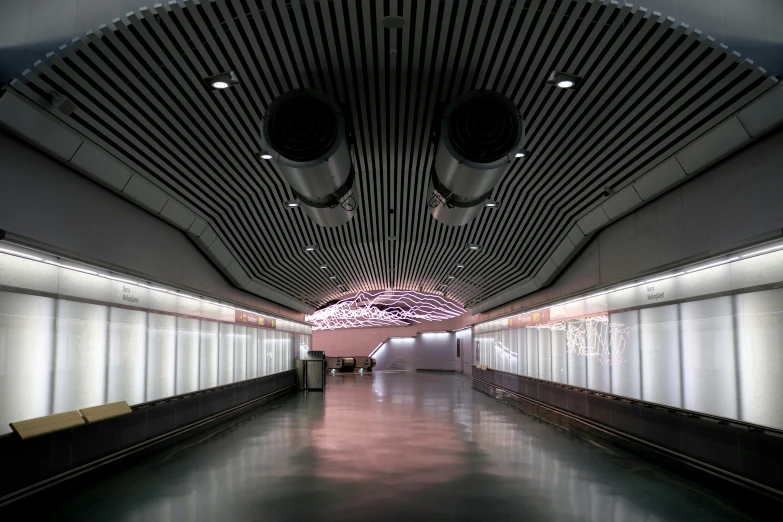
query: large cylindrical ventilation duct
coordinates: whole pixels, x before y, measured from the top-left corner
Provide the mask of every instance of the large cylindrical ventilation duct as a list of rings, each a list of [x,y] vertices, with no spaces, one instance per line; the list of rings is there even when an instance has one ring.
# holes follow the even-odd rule
[[[345,117],[339,105],[325,94],[309,89],[297,89],[281,95],[270,104],[261,124],[261,135],[264,148],[263,154],[275,162],[291,187],[303,210],[316,223],[325,227],[339,226],[350,220],[356,211],[357,201],[354,191],[354,171],[350,156]]]
[[[454,99],[446,108],[439,123],[439,139],[428,192],[428,205],[434,218],[447,225],[462,227],[476,217],[509,165],[524,145],[524,122],[517,108],[510,99],[496,92],[487,90],[475,90]]]

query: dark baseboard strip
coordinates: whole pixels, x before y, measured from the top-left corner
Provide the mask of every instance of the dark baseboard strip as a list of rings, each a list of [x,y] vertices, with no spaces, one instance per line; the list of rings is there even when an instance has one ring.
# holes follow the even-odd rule
[[[458,373],[458,370],[454,369],[417,369],[414,371],[419,372],[440,373]]]
[[[692,479],[712,489],[741,501],[760,513],[768,513],[770,508],[780,509],[783,502],[783,492],[715,466],[588,419],[475,377],[471,376],[472,380],[485,388],[484,392],[502,402],[548,422],[568,430],[576,429],[588,435],[600,438],[654,462],[658,465]]]
[[[233,418],[246,412],[255,407],[296,391],[297,385],[292,385],[227,409],[211,416],[144,441],[101,458],[24,488],[4,496],[0,498],[0,509],[6,508],[13,504],[54,486],[61,486],[67,482],[72,482],[77,478],[95,475],[99,470],[108,468],[114,465],[128,462],[128,457],[134,456],[138,457],[161,450],[168,446]]]

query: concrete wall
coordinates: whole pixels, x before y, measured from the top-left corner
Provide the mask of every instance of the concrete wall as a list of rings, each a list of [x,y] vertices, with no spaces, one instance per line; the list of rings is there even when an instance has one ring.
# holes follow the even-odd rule
[[[302,320],[304,315],[235,288],[202,253],[183,232],[26,144],[0,131],[0,229],[78,254],[80,259],[112,265],[126,270],[132,275],[145,276],[153,280],[236,302],[295,320]]]
[[[778,130],[618,221],[601,230],[550,287],[502,306],[471,317],[468,322],[473,323],[500,316],[590,289],[596,286],[630,279],[655,270],[688,262],[766,234],[780,234],[783,227],[783,205],[780,198],[783,193],[783,130]]]

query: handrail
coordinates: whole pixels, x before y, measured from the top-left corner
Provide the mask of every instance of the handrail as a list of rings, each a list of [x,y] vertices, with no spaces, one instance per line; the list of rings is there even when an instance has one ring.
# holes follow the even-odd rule
[[[388,365],[384,370],[384,371],[388,370],[399,362],[404,362],[404,360],[402,357],[398,357]]]

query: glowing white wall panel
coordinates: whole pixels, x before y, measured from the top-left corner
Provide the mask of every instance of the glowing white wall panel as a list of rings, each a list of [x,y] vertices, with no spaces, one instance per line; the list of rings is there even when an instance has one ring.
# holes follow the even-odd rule
[[[201,338],[200,345],[200,370],[199,385],[200,389],[204,389],[218,386],[218,347],[219,343],[218,338],[219,323],[208,321],[201,321],[200,328],[200,334]]]
[[[177,317],[176,366],[176,394],[190,393],[199,389],[200,332],[200,320]]]
[[[612,388],[611,393],[637,399],[641,399],[641,355],[639,321],[639,310],[626,312],[610,314],[610,324],[614,323],[628,329],[623,334],[612,335],[611,342],[612,353],[618,353],[622,352],[622,356],[615,360],[611,365]],[[621,330],[617,328],[615,332]]]
[[[539,377],[538,368],[538,337],[539,333],[537,329],[529,328],[526,331],[526,375],[537,378]]]
[[[640,318],[641,358],[643,375],[642,392],[643,400],[682,408],[681,391],[679,340],[679,316],[677,304],[640,310]]]
[[[218,359],[218,384],[221,385],[233,383],[234,365],[234,325],[219,323],[219,336]]]
[[[146,367],[147,351],[147,312],[124,309],[112,307],[109,311],[109,336],[107,402],[127,401],[130,405],[145,402]]]
[[[5,254],[0,251],[0,285],[56,294],[59,286],[59,268],[53,265]]]
[[[552,380],[552,341],[551,337],[552,331],[549,329],[538,329],[538,370],[539,378],[547,380]]]
[[[254,328],[247,328],[247,335],[246,357],[247,365],[247,377],[248,379],[257,377],[261,375],[258,369],[258,329]]]
[[[108,345],[108,307],[64,300],[57,300],[57,319],[55,329],[55,359],[54,404],[53,413],[57,413],[106,403],[106,373]]]
[[[732,296],[686,303],[681,304],[681,336],[683,375],[684,407],[691,410],[708,413],[729,418],[737,418],[738,411],[733,319]]]
[[[176,391],[175,384],[176,364],[176,317],[162,314],[149,314],[148,320],[147,343],[147,368],[146,401],[151,401],[175,395]]]
[[[587,387],[599,391],[610,393],[611,387],[610,366],[604,362],[600,356],[593,355],[584,357],[585,361],[587,377]],[[586,344],[588,353],[601,353],[603,348],[600,344],[609,334],[608,326],[599,324],[594,327],[600,332],[600,337],[593,335],[586,335]]]
[[[52,405],[52,393],[55,317],[55,300],[51,298],[0,292],[0,434],[9,431],[8,423],[34,417],[44,416],[51,413]]]
[[[587,358],[583,355],[578,354],[572,350],[567,353],[568,373],[568,383],[573,386],[586,387],[588,383],[587,378]],[[584,333],[582,335],[584,338]]]
[[[738,341],[740,413],[741,419],[751,423],[783,429],[783,401],[781,397],[783,378],[783,288],[734,296],[737,316]]]
[[[247,362],[248,328],[245,326],[235,326],[234,341],[234,354],[233,383],[247,379]]]
[[[568,384],[568,369],[566,339],[565,331],[561,330],[553,330],[551,334],[552,374],[552,380],[564,384]]]

